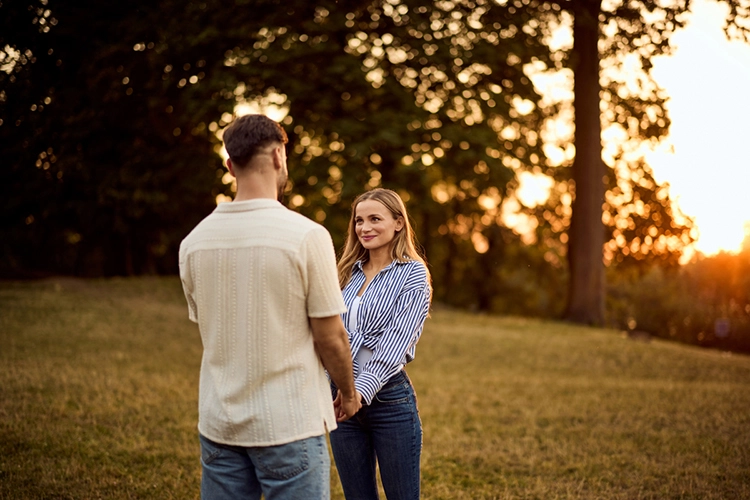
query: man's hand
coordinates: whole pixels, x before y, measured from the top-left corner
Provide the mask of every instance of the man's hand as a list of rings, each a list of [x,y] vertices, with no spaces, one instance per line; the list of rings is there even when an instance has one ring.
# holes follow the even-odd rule
[[[337,421],[342,421],[352,417],[361,408],[361,396],[355,389],[350,348],[347,333],[339,315],[322,318],[310,318],[310,321],[315,347],[332,381],[339,390],[334,405]]]
[[[354,397],[343,397],[341,390],[337,390],[337,395],[333,403],[337,422],[342,422],[354,416],[362,406],[362,396],[357,390]]]

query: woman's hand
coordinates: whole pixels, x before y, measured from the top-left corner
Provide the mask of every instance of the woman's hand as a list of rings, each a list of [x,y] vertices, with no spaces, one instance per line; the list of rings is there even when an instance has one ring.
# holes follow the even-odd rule
[[[344,396],[339,388],[336,398],[333,403],[337,422],[341,422],[350,418],[356,414],[362,406],[362,396],[356,389],[353,396]]]

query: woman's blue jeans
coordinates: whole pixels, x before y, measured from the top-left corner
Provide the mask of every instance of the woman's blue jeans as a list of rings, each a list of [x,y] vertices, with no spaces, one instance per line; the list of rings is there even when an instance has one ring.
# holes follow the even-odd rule
[[[379,467],[383,487],[388,500],[417,500],[420,495],[420,462],[422,443],[422,431],[414,389],[404,370],[392,377],[373,399],[371,404],[363,406],[354,417],[338,424],[338,428],[330,434],[330,441],[339,476],[347,500],[377,500],[376,461]]]

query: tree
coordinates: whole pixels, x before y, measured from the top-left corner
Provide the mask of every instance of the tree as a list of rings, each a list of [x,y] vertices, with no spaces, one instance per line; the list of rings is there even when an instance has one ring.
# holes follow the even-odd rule
[[[215,204],[215,198],[232,194],[219,158],[217,132],[230,121],[236,104],[274,103],[287,111],[283,123],[291,137],[289,205],[328,226],[339,245],[343,238],[350,201],[361,190],[377,186],[396,188],[406,198],[433,266],[436,297],[458,304],[509,311],[501,295],[527,296],[522,311],[550,310],[564,276],[561,264],[570,223],[578,241],[592,226],[570,221],[569,207],[554,206],[565,193],[556,188],[548,204],[523,210],[538,222],[535,247],[525,247],[504,224],[501,207],[517,187],[517,171],[549,173],[564,187],[570,183],[569,171],[548,164],[544,152],[543,123],[564,111],[562,105],[545,103],[526,72],[534,64],[553,70],[579,66],[577,52],[549,51],[548,37],[577,3],[408,0],[329,2],[235,0],[232,6],[218,0],[108,3],[85,0],[35,0],[21,8],[0,2],[0,121],[0,139],[5,145],[0,193],[7,202],[0,226],[4,271],[27,268],[78,274],[103,275],[175,271],[178,241]],[[625,124],[632,137],[660,137],[669,121],[658,109],[664,98],[645,82],[638,100],[617,92],[624,86],[614,79],[606,82],[604,95],[614,114],[608,121]],[[576,214],[590,183],[574,171]],[[554,293],[532,299],[528,283],[554,283]],[[635,46],[609,38],[613,56]],[[599,122],[591,120],[578,128],[591,132]],[[579,152],[587,149],[583,135],[575,142]],[[593,104],[594,86],[585,94]],[[519,273],[532,266],[540,272]],[[597,194],[587,202],[596,208]]]
[[[7,205],[1,225],[5,266],[92,275],[174,272],[176,248],[186,231],[212,208],[215,196],[232,194],[216,151],[216,132],[229,122],[235,105],[273,100],[289,109],[284,123],[293,139],[290,163],[294,188],[289,205],[326,224],[341,240],[350,199],[364,188],[380,185],[399,189],[409,201],[425,246],[436,256],[436,274],[457,256],[450,248],[474,243],[487,226],[497,225],[496,216],[486,217],[486,206],[499,206],[517,167],[544,162],[538,135],[538,95],[522,68],[534,57],[545,61],[546,53],[539,38],[520,31],[529,14],[486,2],[374,1],[349,2],[345,8],[335,2],[218,2],[128,2],[116,4],[79,0],[58,3],[41,0],[24,5],[1,3],[0,45],[5,53],[0,74],[0,137],[5,145],[1,190]],[[436,287],[441,294],[465,277],[460,272]]]
[[[670,52],[669,38],[674,31],[684,25],[684,15],[690,8],[689,0],[668,4],[643,0],[632,2],[603,2],[599,0],[569,0],[546,3],[523,2],[527,9],[533,10],[548,34],[556,26],[572,24],[573,44],[568,54],[560,59],[573,73],[573,106],[575,110],[575,158],[572,165],[570,179],[571,192],[574,196],[567,253],[570,275],[566,318],[577,322],[600,325],[604,322],[605,279],[602,258],[605,236],[602,214],[608,180],[613,175],[602,160],[601,128],[619,127],[628,141],[658,141],[666,135],[670,123],[664,107],[666,96],[650,77],[652,57]],[[730,10],[727,21],[727,33],[747,39],[750,4],[745,0],[727,0]],[[632,68],[632,62],[641,69],[640,75],[633,75]],[[558,179],[565,178],[564,174],[552,172]]]
[[[693,219],[685,215],[673,203],[669,195],[669,184],[658,185],[649,166],[643,160],[636,162],[629,162],[625,168],[627,175],[611,176],[603,207],[604,211],[602,218],[606,233],[604,251],[604,259],[616,273],[641,276],[655,266],[668,270],[674,270],[679,267],[683,249],[688,247],[694,242]]]
[[[206,99],[187,88],[163,79],[167,65],[160,60],[168,48],[151,40],[161,21],[147,2],[120,4],[78,1],[50,5],[44,0],[23,6],[2,4],[0,46],[5,48],[6,71],[0,72],[1,114],[0,136],[5,146],[2,174],[2,195],[5,202],[2,225],[4,265],[11,267],[94,276],[175,271],[175,248],[188,229],[213,208],[215,195],[226,189],[216,177],[222,163],[212,150],[217,139],[205,128],[206,119],[218,111],[205,106]],[[231,110],[233,105],[224,102],[224,110]]]
[[[604,296],[605,276],[601,252],[604,242],[604,232],[601,225],[601,214],[605,191],[603,179],[605,174],[604,164],[601,155],[601,129],[599,113],[599,54],[598,49],[600,0],[573,0],[573,67],[574,71],[575,145],[576,152],[572,173],[575,189],[569,236],[568,257],[570,277],[566,317],[574,321],[601,325],[604,321]]]

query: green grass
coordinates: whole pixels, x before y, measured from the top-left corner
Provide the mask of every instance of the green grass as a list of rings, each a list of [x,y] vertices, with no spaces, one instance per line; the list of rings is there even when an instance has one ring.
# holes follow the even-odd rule
[[[422,481],[423,499],[532,499],[576,498],[591,499],[750,498],[750,358],[655,340],[646,344],[625,339],[616,332],[534,320],[484,316],[437,309],[429,320],[414,362],[407,369],[416,387],[425,432]],[[197,386],[201,347],[197,327],[190,322],[177,278],[140,278],[104,280],[62,279],[22,283],[0,282],[0,499],[197,499],[200,473],[197,438]],[[343,499],[334,473],[333,499]]]

